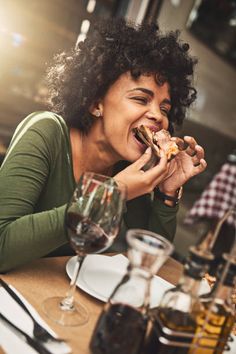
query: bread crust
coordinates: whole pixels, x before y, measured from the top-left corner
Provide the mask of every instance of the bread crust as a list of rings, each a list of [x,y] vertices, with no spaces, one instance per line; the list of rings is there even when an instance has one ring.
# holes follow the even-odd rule
[[[167,157],[168,162],[169,161],[173,158],[179,153],[180,149],[176,142],[172,140],[171,141],[171,136],[169,132],[167,130],[163,129],[159,131],[155,132],[153,131],[148,127],[144,125],[140,125],[140,126],[134,129],[134,131],[137,137],[142,140],[142,142],[151,147],[153,152],[160,160],[160,150],[164,151]],[[178,139],[181,140],[183,139]]]

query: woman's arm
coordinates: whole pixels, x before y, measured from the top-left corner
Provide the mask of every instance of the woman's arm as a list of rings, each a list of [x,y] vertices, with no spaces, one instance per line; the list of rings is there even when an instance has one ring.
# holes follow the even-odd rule
[[[174,207],[170,207],[165,205],[162,201],[156,200],[151,201],[150,194],[147,194],[127,202],[127,211],[124,216],[125,224],[127,229],[132,228],[138,228],[147,229],[151,231],[155,232],[161,235],[171,241],[173,241],[175,235],[176,229],[176,215],[178,211],[178,205]]]
[[[57,123],[49,119],[45,119],[35,124],[27,130],[11,151],[0,171],[0,272],[6,271],[21,264],[44,255],[66,242],[64,227],[64,221],[65,205],[57,207],[53,209],[40,212],[36,212],[37,204],[45,190],[51,170],[55,167],[55,161],[59,152],[60,140],[61,133]]]
[[[124,218],[127,229],[132,228],[139,228],[148,229],[161,235],[172,241],[174,239],[176,228],[176,215],[178,210],[178,206],[172,207],[165,205],[162,201],[156,200],[152,200],[150,193],[144,193],[146,188],[148,192],[153,190],[159,180],[163,179],[163,166],[158,165],[150,170],[145,172],[142,171],[142,167],[150,158],[149,153],[147,153],[134,163],[129,165],[122,163],[124,164],[119,165],[115,171],[115,178],[118,182],[121,180],[132,190],[137,191],[137,194],[143,194],[138,197],[132,199],[127,202],[127,211],[125,214]],[[152,179],[154,179],[154,186],[152,186]],[[165,167],[165,160],[164,165]]]
[[[162,201],[158,200],[154,200],[152,203],[152,208],[150,214],[148,225],[148,229],[157,233],[163,236],[169,240],[169,241],[173,242],[176,231],[176,217],[179,207],[178,205],[172,207],[165,205]]]

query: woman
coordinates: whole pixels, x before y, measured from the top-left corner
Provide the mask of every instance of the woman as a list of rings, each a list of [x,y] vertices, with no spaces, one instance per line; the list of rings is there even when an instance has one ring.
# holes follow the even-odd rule
[[[39,112],[31,114],[20,124],[14,135],[0,173],[0,271],[5,271],[38,257],[43,256],[67,243],[64,221],[65,209],[80,176],[85,171],[92,171],[111,176],[127,185],[128,193],[127,211],[124,216],[124,229],[132,227],[148,228],[157,232],[172,240],[175,232],[178,194],[178,190],[187,180],[205,169],[204,151],[192,137],[184,137],[189,146],[168,163],[164,153],[156,166],[144,172],[142,168],[149,161],[151,154],[135,137],[132,129],[143,124],[155,131],[165,128],[172,132],[175,124],[181,124],[184,118],[186,109],[195,99],[196,91],[191,85],[192,72],[196,61],[188,55],[188,45],[180,42],[177,33],[162,35],[155,25],[143,25],[139,27],[128,25],[122,20],[101,23],[77,49],[57,56],[53,65],[48,74],[51,108],[52,112]],[[164,194],[150,193],[157,188]],[[118,163],[128,162],[125,166]]]

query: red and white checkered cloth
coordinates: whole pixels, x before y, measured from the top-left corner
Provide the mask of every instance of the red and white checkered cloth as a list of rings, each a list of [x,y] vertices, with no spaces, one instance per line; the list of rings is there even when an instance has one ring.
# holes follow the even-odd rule
[[[220,171],[216,174],[210,183],[207,187],[203,192],[199,199],[195,202],[193,206],[187,214],[184,220],[184,224],[192,224],[195,222],[205,218],[219,220],[230,208],[234,209],[234,213],[227,218],[226,222],[235,226],[236,224],[236,164],[225,163],[222,167]]]

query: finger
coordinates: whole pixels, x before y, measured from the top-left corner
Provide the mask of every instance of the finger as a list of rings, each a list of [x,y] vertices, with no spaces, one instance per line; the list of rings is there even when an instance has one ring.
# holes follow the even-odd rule
[[[137,160],[133,163],[133,166],[139,170],[141,170],[144,165],[150,160],[152,153],[152,151],[150,147],[148,147],[142,156]]]
[[[197,153],[195,149],[195,148],[197,144],[196,140],[194,138],[189,136],[185,136],[184,139],[184,140],[188,145],[188,146],[185,150],[185,151],[189,156],[194,157]]]
[[[172,137],[171,140],[175,142],[177,145],[180,151],[181,151],[185,150],[188,146],[188,144],[182,139],[178,137]]]
[[[205,156],[204,150],[200,145],[196,145],[195,148],[195,153],[193,158],[192,158],[194,162],[194,163],[198,162],[202,159],[204,159],[204,154]]]
[[[161,169],[159,169],[159,173],[155,175],[155,179],[154,184],[155,187],[161,183],[166,177],[168,173],[168,169],[169,163],[166,154],[165,154],[162,159],[160,165],[161,165]]]
[[[203,159],[204,159],[204,150],[200,145],[196,145],[195,148],[194,154],[192,154],[192,161],[194,165],[194,166],[198,166],[200,164],[200,160]]]
[[[167,163],[168,163],[166,154],[165,153],[163,150],[160,150],[160,159],[159,163],[155,166],[151,168],[147,171],[145,172],[145,176],[151,180],[152,179],[156,179],[158,176],[163,174],[163,172],[165,172],[167,168]]]
[[[187,142],[190,147],[194,149],[195,145],[197,145],[197,143],[195,139],[193,137],[189,136],[184,136],[184,141]]]
[[[204,150],[201,146],[197,144],[195,147],[196,155],[199,160],[202,159],[204,159],[205,154]]]
[[[206,169],[207,165],[207,163],[205,159],[201,159],[197,165],[195,165],[194,171],[194,175],[196,175],[202,172]]]

